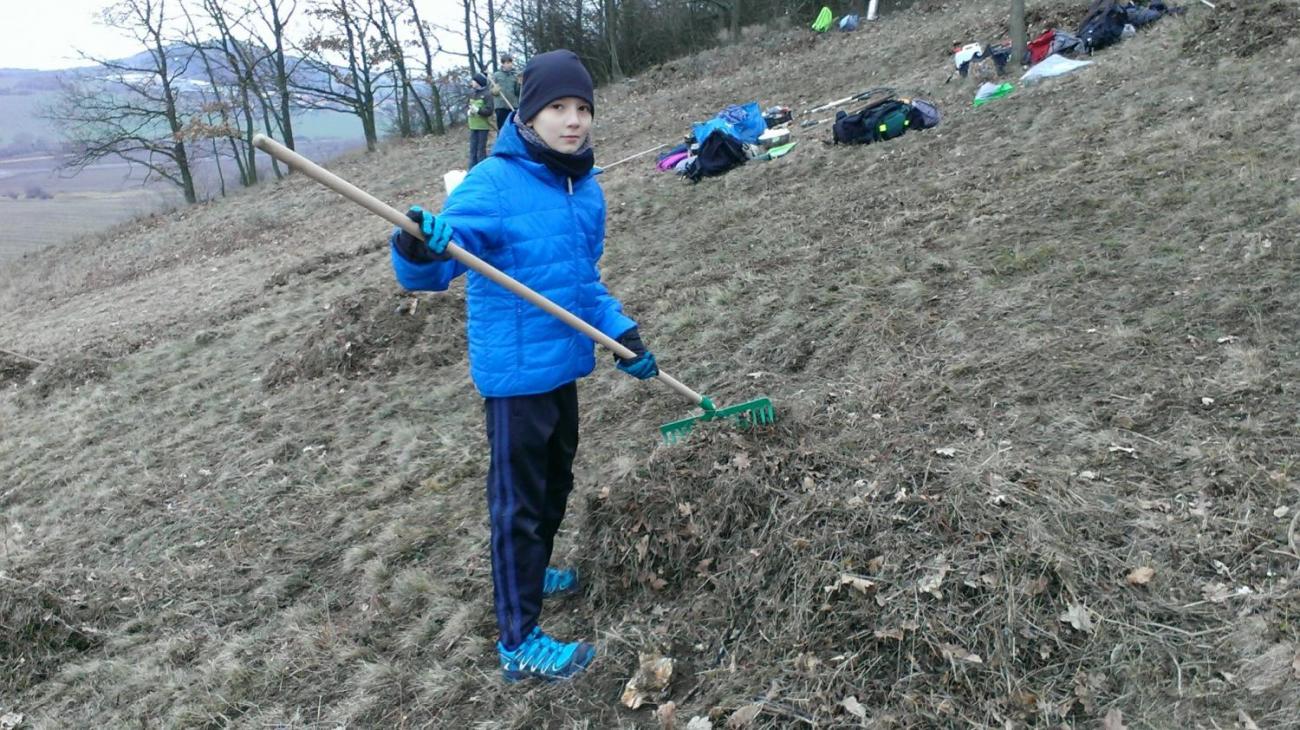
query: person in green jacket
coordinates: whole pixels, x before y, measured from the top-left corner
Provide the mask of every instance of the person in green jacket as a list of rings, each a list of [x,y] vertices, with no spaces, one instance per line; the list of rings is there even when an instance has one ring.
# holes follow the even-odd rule
[[[519,102],[520,84],[519,76],[514,69],[513,57],[509,54],[505,54],[500,57],[499,71],[494,72],[492,90],[496,107],[495,111],[498,130],[503,129],[507,118],[512,110],[518,107]]]
[[[492,126],[491,120],[493,116],[493,100],[488,88],[488,80],[482,73],[475,73],[472,78],[473,91],[468,103],[468,119],[470,154],[468,168],[472,168],[487,157],[487,139]]]

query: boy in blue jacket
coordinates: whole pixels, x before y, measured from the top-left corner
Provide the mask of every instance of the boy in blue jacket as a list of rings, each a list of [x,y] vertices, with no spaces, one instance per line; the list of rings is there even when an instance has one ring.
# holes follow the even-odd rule
[[[518,109],[501,129],[491,156],[473,168],[436,216],[415,206],[407,215],[422,227],[424,242],[398,228],[391,237],[392,261],[398,282],[408,289],[442,291],[467,268],[444,252],[450,239],[596,327],[638,354],[635,360],[617,360],[619,369],[642,380],[659,374],[652,354],[643,346],[636,326],[601,281],[597,263],[603,252],[606,210],[603,192],[593,176],[594,156],[589,137],[594,111],[592,79],[574,52],[559,50],[537,55],[526,65]],[[483,276],[469,271],[467,290],[469,356],[472,379],[485,400],[486,427],[491,457],[487,483],[499,659],[505,679],[565,679],[577,675],[594,660],[595,646],[584,641],[562,642],[549,637],[538,625],[542,599],[578,591],[577,571],[550,567],[553,545],[573,483],[572,465],[578,442],[577,379],[594,371],[593,341]]]

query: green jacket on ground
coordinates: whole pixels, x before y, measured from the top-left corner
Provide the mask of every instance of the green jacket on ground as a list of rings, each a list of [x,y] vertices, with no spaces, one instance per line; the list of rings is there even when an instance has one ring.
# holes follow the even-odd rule
[[[514,71],[498,70],[492,74],[492,78],[494,85],[500,88],[501,94],[495,95],[497,98],[504,97],[505,101],[508,101],[511,108],[517,108],[518,104],[520,89],[518,73]]]

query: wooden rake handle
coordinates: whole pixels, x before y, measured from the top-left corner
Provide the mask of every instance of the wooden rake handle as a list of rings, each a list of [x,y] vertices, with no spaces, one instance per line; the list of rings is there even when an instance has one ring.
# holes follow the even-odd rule
[[[501,97],[510,111],[514,112],[516,109],[503,92],[499,85],[493,82],[489,90],[495,95]]]
[[[253,140],[253,145],[264,152],[406,231],[417,238],[424,240],[420,227],[399,211],[278,142],[258,133]],[[578,317],[469,252],[454,242],[449,242],[445,252],[470,268],[552,315],[606,348],[622,359],[633,359],[638,355]],[[704,397],[661,370],[656,379],[664,383],[697,406],[704,407]]]

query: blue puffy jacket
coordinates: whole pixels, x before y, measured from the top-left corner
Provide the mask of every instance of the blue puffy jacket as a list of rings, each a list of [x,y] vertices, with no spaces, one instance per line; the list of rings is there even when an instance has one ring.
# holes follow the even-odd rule
[[[635,325],[601,281],[597,263],[603,253],[606,209],[603,192],[592,173],[572,181],[530,158],[512,118],[500,132],[491,156],[473,168],[448,199],[439,218],[452,226],[454,242],[616,339]],[[469,354],[472,379],[484,398],[542,394],[593,372],[595,362],[593,341],[473,270],[468,272],[467,296]],[[399,284],[410,290],[444,291],[467,267],[455,260],[415,263],[407,259],[390,243],[393,267]]]

